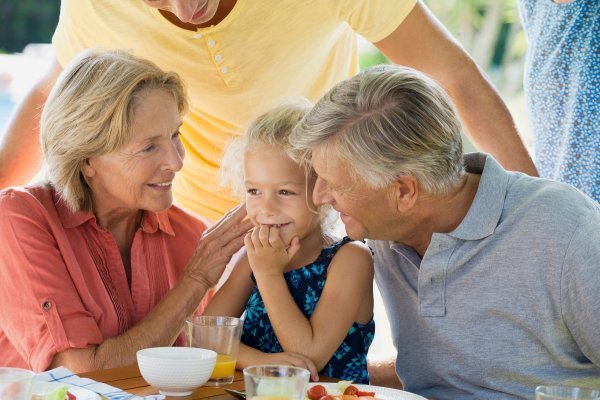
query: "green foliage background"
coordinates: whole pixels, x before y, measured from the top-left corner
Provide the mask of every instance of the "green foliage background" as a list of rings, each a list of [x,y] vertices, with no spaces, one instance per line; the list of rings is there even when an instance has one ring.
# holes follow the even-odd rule
[[[58,20],[60,5],[60,0],[0,0],[0,52],[21,52],[25,46],[30,43],[49,43]],[[87,0],[77,0],[80,1],[89,1]]]

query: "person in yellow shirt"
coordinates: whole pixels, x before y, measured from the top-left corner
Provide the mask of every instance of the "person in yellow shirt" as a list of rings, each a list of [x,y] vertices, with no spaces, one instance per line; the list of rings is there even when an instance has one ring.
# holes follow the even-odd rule
[[[223,148],[232,137],[242,134],[247,124],[255,117],[289,97],[301,96],[315,101],[337,82],[358,73],[357,34],[362,35],[377,46],[392,62],[413,67],[430,75],[442,84],[451,95],[467,131],[480,149],[490,153],[507,168],[536,174],[535,168],[515,129],[512,119],[503,102],[472,60],[420,1],[414,0],[121,0],[62,0],[60,18],[53,39],[56,61],[44,79],[36,85],[18,108],[5,133],[0,148],[0,187],[26,183],[40,166],[41,155],[37,149],[39,112],[58,73],[76,54],[89,47],[130,49],[136,55],[152,60],[164,69],[178,71],[188,88],[191,108],[181,129],[187,156],[174,188],[175,203],[212,222],[237,203],[227,190],[219,188],[218,171]]]

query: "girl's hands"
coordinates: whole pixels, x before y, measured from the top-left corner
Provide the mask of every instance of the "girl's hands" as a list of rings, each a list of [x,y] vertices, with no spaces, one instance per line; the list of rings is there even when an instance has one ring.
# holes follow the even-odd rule
[[[223,273],[226,266],[232,257],[242,246],[244,242],[244,237],[251,228],[253,224],[248,220],[244,220],[246,213],[246,208],[244,203],[231,210],[214,225],[206,230],[203,234],[194,253],[183,274],[203,284],[208,288],[215,286]]]
[[[281,352],[279,353],[263,353],[262,362],[266,364],[283,365],[289,365],[303,368],[309,370],[312,381],[319,381],[318,371],[313,361],[309,358],[303,355],[298,353],[288,352]]]
[[[282,240],[280,234],[280,228],[274,226],[262,225],[245,234],[244,242],[250,265],[255,275],[270,275],[274,276],[283,274],[285,268],[300,248],[300,239],[295,235],[288,248]]]

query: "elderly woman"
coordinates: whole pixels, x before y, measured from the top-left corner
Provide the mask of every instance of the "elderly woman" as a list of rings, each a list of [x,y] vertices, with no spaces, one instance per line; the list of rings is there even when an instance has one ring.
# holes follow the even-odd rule
[[[198,220],[172,204],[171,186],[184,156],[179,130],[187,105],[183,84],[176,74],[163,72],[156,65],[123,52],[87,52],[71,64],[59,78],[43,111],[41,126],[41,140],[49,178],[46,184],[6,190],[0,193],[0,275],[2,279],[0,286],[0,350],[2,364],[41,370],[60,365],[79,371],[122,366],[135,362],[135,351],[147,347],[172,345],[179,334],[185,318],[197,310],[208,290],[216,284],[230,258],[241,246],[251,223],[245,220],[245,206],[234,210],[209,230]]]
[[[530,399],[536,385],[562,383],[600,388],[600,217],[600,205],[568,185],[504,170],[493,157],[483,154],[463,154],[459,120],[446,93],[431,79],[414,70],[388,65],[367,70],[333,88],[302,121],[290,139],[295,149],[309,157],[318,176],[313,195],[315,204],[330,204],[339,212],[351,239],[369,238],[375,254],[375,278],[382,294],[398,354],[394,368],[408,390],[432,399]],[[381,371],[370,371],[372,378]]]

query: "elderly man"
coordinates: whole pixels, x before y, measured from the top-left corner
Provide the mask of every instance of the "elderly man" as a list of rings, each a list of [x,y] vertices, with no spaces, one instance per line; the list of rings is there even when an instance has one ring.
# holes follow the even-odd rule
[[[571,186],[504,170],[493,157],[483,154],[463,154],[459,121],[448,97],[434,81],[413,70],[391,66],[373,68],[334,87],[301,122],[291,139],[294,147],[311,160],[318,177],[313,196],[316,204],[329,204],[339,211],[351,239],[369,238],[375,254],[377,283],[385,303],[397,352],[395,369],[406,389],[432,399],[495,399],[532,398],[536,384],[559,384],[600,387],[600,206]]]

